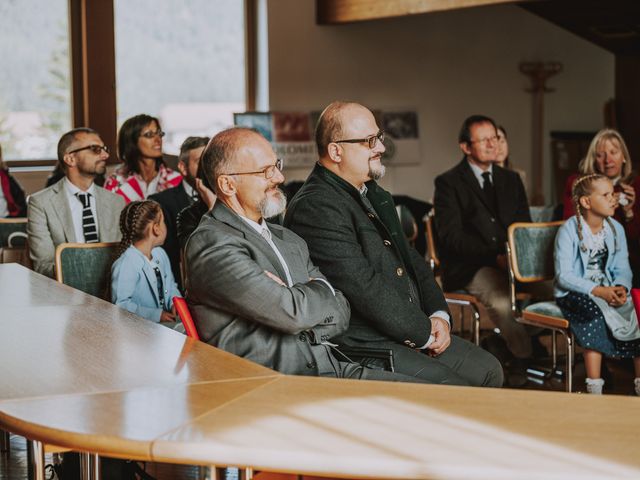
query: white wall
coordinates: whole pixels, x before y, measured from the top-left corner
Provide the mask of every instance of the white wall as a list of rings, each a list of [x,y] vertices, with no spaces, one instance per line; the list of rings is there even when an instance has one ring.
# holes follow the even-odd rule
[[[456,140],[460,124],[466,116],[476,113],[488,114],[508,129],[512,158],[515,165],[530,172],[532,101],[526,90],[530,80],[517,70],[520,61],[561,61],[565,70],[547,83],[557,91],[545,96],[545,130],[595,131],[603,126],[603,103],[614,96],[614,55],[515,6],[495,6],[338,26],[318,26],[315,22],[315,0],[268,0],[270,110],[318,110],[337,99],[358,101],[372,108],[412,108],[418,111],[423,160],[419,165],[390,167],[382,184],[395,193],[404,193],[427,201],[433,196],[433,178],[457,163],[462,158]],[[285,171],[288,180],[307,178],[308,168]],[[543,149],[549,166],[549,137]],[[547,199],[550,191],[550,169],[547,165]]]

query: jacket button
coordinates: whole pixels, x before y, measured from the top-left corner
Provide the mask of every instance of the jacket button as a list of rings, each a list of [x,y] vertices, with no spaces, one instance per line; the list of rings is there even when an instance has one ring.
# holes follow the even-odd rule
[[[497,241],[496,237],[492,237],[492,241],[496,242]]]
[[[490,220],[492,223],[495,223],[496,219],[492,217]]]
[[[408,345],[412,348],[415,348],[416,346],[416,344],[412,342]]]
[[[413,299],[410,294],[409,298],[409,302],[412,303],[413,303]]]
[[[391,242],[390,241],[385,239],[383,242],[385,246],[391,246]]]
[[[410,343],[410,340],[405,340],[404,343],[406,345],[410,345],[411,341]]]
[[[375,216],[373,213],[368,213],[368,217],[372,219],[376,217]]]
[[[306,337],[304,333],[299,334],[299,337],[298,337],[301,342],[306,342]]]
[[[308,368],[311,369],[316,368],[316,363],[314,362],[308,362],[307,365]]]
[[[396,271],[398,277],[399,275],[399,277],[403,276],[404,272],[403,268],[399,267],[398,267]]]

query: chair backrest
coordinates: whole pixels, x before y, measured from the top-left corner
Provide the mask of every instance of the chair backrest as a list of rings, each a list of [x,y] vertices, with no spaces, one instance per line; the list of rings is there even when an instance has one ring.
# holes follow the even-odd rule
[[[554,248],[556,233],[564,221],[555,222],[531,223],[518,222],[511,225],[508,230],[508,242],[509,266],[515,279],[520,282],[535,282],[554,279]]]
[[[24,233],[26,236],[27,218],[0,218],[0,247],[5,247],[9,246],[9,239],[12,235],[14,239],[21,237],[21,235],[14,235],[17,232]],[[24,242],[20,243],[14,241],[12,247],[24,245]]]
[[[173,303],[180,318],[185,328],[186,334],[190,337],[196,340],[200,339],[196,328],[189,310],[185,299],[181,297],[173,297]]]
[[[425,229],[427,248],[427,260],[431,267],[432,271],[436,272],[440,265],[440,261],[438,257],[436,243],[435,239],[434,222],[434,215],[433,208],[424,221],[425,221]]]
[[[396,205],[396,211],[400,220],[401,226],[404,234],[407,239],[412,246],[417,238],[418,231],[417,224],[415,219],[409,208],[404,205]]]
[[[111,277],[111,267],[118,243],[64,243],[56,246],[55,263],[56,279],[60,282],[100,298],[106,299],[109,289]]]

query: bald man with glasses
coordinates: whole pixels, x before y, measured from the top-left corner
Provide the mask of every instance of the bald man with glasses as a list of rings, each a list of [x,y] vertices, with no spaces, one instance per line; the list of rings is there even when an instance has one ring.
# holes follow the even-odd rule
[[[396,372],[430,383],[497,387],[502,385],[503,377],[501,366],[493,356],[467,341],[450,334],[450,318],[444,297],[424,259],[409,244],[404,235],[390,194],[376,183],[386,172],[380,158],[385,151],[384,134],[379,128],[372,113],[365,107],[356,103],[334,102],[321,113],[316,130],[316,141],[320,157],[319,161],[303,186],[292,200],[285,216],[285,225],[303,238],[308,244],[311,257],[327,277],[349,300],[352,310],[349,328],[334,342],[349,346],[364,345],[393,351]]]
[[[97,132],[89,128],[75,128],[64,134],[58,142],[57,152],[59,164],[65,175],[61,180],[49,187],[32,195],[29,200],[27,231],[29,242],[29,250],[34,270],[49,277],[54,277],[54,258],[57,245],[70,242],[79,243],[112,242],[120,241],[119,219],[120,213],[125,204],[121,197],[105,190],[94,183],[96,177],[105,173],[109,151]]]

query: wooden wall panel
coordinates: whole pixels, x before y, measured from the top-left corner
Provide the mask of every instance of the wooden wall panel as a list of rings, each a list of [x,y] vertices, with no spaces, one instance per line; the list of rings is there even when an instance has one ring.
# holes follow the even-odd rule
[[[638,172],[640,164],[640,55],[622,55],[616,55],[615,93],[616,99],[616,116],[618,128],[626,142],[629,149],[631,158],[634,164],[634,170]]]
[[[478,6],[508,3],[522,3],[511,0],[389,0],[317,0],[316,4],[317,24],[338,24],[403,16]]]

